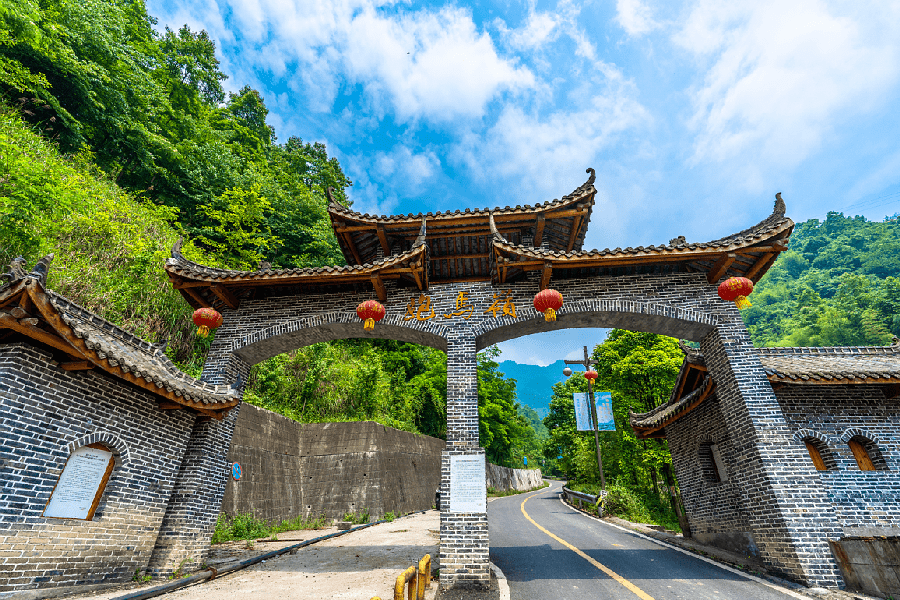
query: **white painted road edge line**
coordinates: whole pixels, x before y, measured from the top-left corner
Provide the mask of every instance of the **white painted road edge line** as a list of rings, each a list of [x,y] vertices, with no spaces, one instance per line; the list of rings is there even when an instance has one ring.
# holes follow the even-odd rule
[[[604,525],[612,527],[637,536],[643,539],[698,559],[738,575],[766,586],[789,596],[802,600],[810,600],[809,596],[783,588],[765,580],[732,567],[686,550],[640,533],[603,520],[575,509],[564,502],[561,493],[558,500],[565,506],[575,511],[583,516],[594,520]]]
[[[496,577],[497,577],[500,595],[500,600],[510,600],[510,589],[507,580],[505,576],[498,566],[491,562],[490,565]]]

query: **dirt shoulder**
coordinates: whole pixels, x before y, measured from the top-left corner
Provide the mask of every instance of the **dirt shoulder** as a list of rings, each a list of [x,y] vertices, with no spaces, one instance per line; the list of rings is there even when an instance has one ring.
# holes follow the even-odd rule
[[[302,548],[294,555],[286,554],[209,581],[175,591],[165,596],[174,600],[217,600],[252,594],[287,600],[339,599],[344,600],[369,600],[374,596],[393,598],[394,583],[398,575],[409,566],[414,565],[426,554],[432,555],[433,568],[437,568],[439,537],[439,512],[431,510],[356,531]],[[247,550],[242,542],[216,545],[208,563],[215,568],[227,563],[243,560],[335,531],[331,528],[327,530],[288,532],[279,534],[280,542],[255,543],[252,550]],[[123,589],[73,597],[79,600],[110,600],[140,588],[130,586],[127,591]],[[433,582],[425,597],[433,600],[438,583]],[[153,587],[166,581],[155,581],[140,587]]]

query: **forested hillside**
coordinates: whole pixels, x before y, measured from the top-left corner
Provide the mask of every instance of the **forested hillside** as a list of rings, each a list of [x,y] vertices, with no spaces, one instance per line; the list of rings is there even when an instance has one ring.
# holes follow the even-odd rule
[[[871,222],[862,217],[845,217],[842,213],[829,212],[825,221],[813,219],[797,224],[790,240],[790,250],[783,253],[759,283],[750,298],[754,306],[742,312],[756,346],[808,346],[873,345],[890,344],[893,336],[900,336],[900,219],[897,214],[880,222]]]
[[[155,342],[168,341],[167,354],[188,373],[199,377],[209,340],[195,337],[188,305],[171,289],[162,267],[176,238],[187,238],[182,251],[188,258],[212,266],[256,269],[261,259],[281,267],[344,264],[327,215],[326,187],[334,187],[336,200],[345,204],[350,181],[324,145],[290,138],[282,144],[266,121],[267,111],[262,95],[246,86],[226,95],[213,41],[204,31],[166,28],[159,34],[140,0],[62,0],[55,2],[0,0],[0,259],[5,264],[20,255],[32,266],[41,255],[55,253],[47,285],[109,320]],[[302,421],[375,420],[398,428],[443,437],[446,433],[446,358],[442,351],[387,341],[348,340],[312,346],[279,356],[254,367],[244,398]],[[493,352],[479,356],[481,441],[491,462],[519,466],[525,452],[540,453],[530,422],[517,414],[515,383],[498,372]]]

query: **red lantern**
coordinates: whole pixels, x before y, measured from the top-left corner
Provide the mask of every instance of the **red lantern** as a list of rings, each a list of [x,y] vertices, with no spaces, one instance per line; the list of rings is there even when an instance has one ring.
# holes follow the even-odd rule
[[[207,337],[211,330],[218,328],[222,324],[223,320],[222,315],[217,311],[211,308],[198,308],[193,314],[193,323],[199,327],[197,333],[202,337]]]
[[[747,298],[753,291],[753,283],[750,279],[742,277],[732,277],[721,283],[718,287],[718,294],[723,300],[730,301],[734,301],[736,305],[739,309],[749,308],[751,304]]]
[[[386,313],[384,306],[376,300],[368,300],[358,304],[356,311],[359,317],[364,320],[364,330],[374,330],[375,322],[383,319]]]
[[[537,294],[534,299],[534,306],[537,311],[543,313],[547,322],[556,321],[556,311],[560,309],[563,305],[563,297],[561,293],[552,289],[545,289]]]
[[[592,370],[589,370],[584,373],[584,377],[590,381],[591,382],[596,379],[598,378],[598,373],[595,371],[591,369]]]

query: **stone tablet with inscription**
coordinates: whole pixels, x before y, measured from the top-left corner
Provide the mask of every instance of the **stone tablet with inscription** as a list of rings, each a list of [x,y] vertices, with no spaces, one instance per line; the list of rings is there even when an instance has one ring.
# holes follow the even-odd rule
[[[486,513],[486,477],[485,454],[476,455],[450,455],[450,513]]]
[[[77,449],[71,454],[42,516],[60,518],[88,519],[100,486],[104,480],[112,459],[111,452],[85,446]]]

